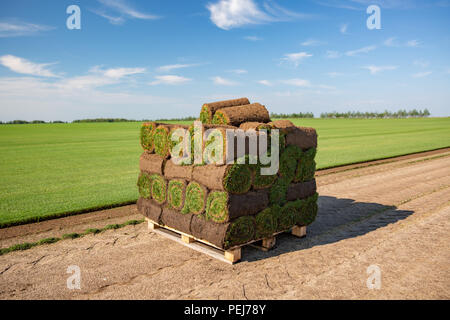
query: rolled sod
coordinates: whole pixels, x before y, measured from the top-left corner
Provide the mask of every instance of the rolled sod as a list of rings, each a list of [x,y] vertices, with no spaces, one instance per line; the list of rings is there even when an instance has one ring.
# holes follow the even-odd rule
[[[226,191],[235,194],[243,194],[248,192],[252,186],[253,172],[249,164],[232,164],[231,165],[217,166],[213,165],[199,166],[194,167],[193,172],[193,179],[204,185],[211,190]]]
[[[221,101],[210,103],[205,103],[202,107],[200,114],[200,121],[205,124],[211,124],[213,119],[213,117],[217,110],[228,107],[232,107],[237,106],[246,105],[250,104],[250,101],[246,98],[239,98],[241,99],[237,99]]]
[[[312,148],[317,148],[317,140],[318,138],[316,130],[314,128],[300,127],[296,127],[286,134],[286,145],[295,145],[300,148],[304,150]]]
[[[168,190],[167,195],[168,207],[177,210],[181,210],[184,206],[185,200],[185,196],[186,188],[187,184],[185,180],[175,179],[174,180],[170,180],[168,184]]]
[[[164,176],[168,179],[178,179],[176,178],[187,180],[189,181],[192,180],[192,175],[194,166],[190,165],[191,166],[178,165],[174,164],[171,159],[165,162],[164,172]]]
[[[286,197],[287,201],[295,201],[295,200],[307,198],[314,195],[316,192],[317,188],[315,179],[312,179],[312,180],[305,182],[291,184],[289,185]]]
[[[239,129],[246,130],[254,130],[258,131],[261,130],[265,130],[270,131],[270,130],[275,127],[269,124],[270,123],[252,122],[244,122],[246,123],[242,123],[239,127]]]
[[[290,229],[292,227],[297,223],[301,206],[300,201],[290,201],[292,202],[288,202],[278,210],[277,218],[278,228],[277,226],[278,231],[282,231]]]
[[[259,163],[250,167],[253,169],[253,189],[257,190],[264,189],[271,187],[276,180],[277,178],[277,174],[271,175],[262,175],[261,173],[261,169],[266,167],[270,167],[270,165],[263,165]]]
[[[164,158],[168,158],[170,154],[170,148],[169,135],[171,127],[172,126],[166,125],[158,125],[156,129],[155,128],[154,137],[155,153],[159,155]]]
[[[150,176],[151,180],[151,194],[153,199],[160,205],[165,203],[167,198],[167,182],[162,175],[154,174]]]
[[[166,226],[170,227],[187,234],[190,234],[190,229],[191,221],[193,214],[183,214],[167,207],[163,207],[160,219],[161,223]]]
[[[316,168],[316,163],[314,159],[316,154],[316,148],[311,148],[304,152],[303,152],[302,156],[298,162],[294,179],[294,182],[296,182],[303,181],[301,182],[309,181],[313,179],[314,179]]]
[[[137,202],[137,208],[140,213],[148,218],[154,222],[158,223],[159,225],[162,211],[162,208],[157,203],[152,200],[145,199],[143,198],[139,198]]]
[[[191,150],[189,147],[185,146],[185,140],[186,136],[185,135],[189,129],[189,126],[185,125],[171,125],[169,129],[168,141],[169,147],[169,152],[172,157],[177,156],[175,157],[182,158],[190,158]],[[183,133],[182,137],[179,133]]]
[[[269,197],[269,201],[271,205],[283,205],[286,203],[287,199],[287,193],[290,182],[291,182],[290,179],[283,177],[279,177],[275,182],[270,189]]]
[[[270,122],[270,118],[269,113],[265,106],[257,103],[247,105],[243,106],[224,108],[217,111],[214,116],[213,120],[213,124],[223,124],[228,125],[239,126],[245,122],[259,122],[266,123]]]
[[[204,212],[206,204],[206,200],[208,192],[207,188],[196,182],[192,180],[186,188],[185,202],[182,211],[182,213],[186,214],[190,213],[198,215]]]
[[[296,220],[296,224],[303,226],[305,226],[311,224],[316,218],[318,211],[318,205],[317,203],[318,199],[318,195],[317,193],[312,196],[307,198],[308,199],[299,200],[295,201],[300,205],[300,211],[298,215]]]
[[[154,173],[158,174],[163,175],[164,168],[166,160],[166,159],[162,157],[157,154],[151,154],[147,152],[144,152],[140,157],[140,170],[149,173]]]
[[[147,173],[143,172],[139,175],[139,176],[137,184],[139,192],[139,194],[142,198],[149,199],[151,198],[151,175]]]
[[[147,122],[149,123],[144,123],[141,128],[140,135],[140,139],[141,145],[143,149],[149,152],[153,152],[154,150],[154,134],[156,127],[156,123],[154,122]]]
[[[205,216],[207,220],[211,220],[217,223],[226,223],[242,216],[253,215],[259,212],[268,206],[269,202],[268,196],[268,192],[262,191],[252,191],[242,195],[234,195],[219,191],[213,191],[208,194]]]
[[[255,216],[256,227],[255,232],[255,239],[262,239],[273,235],[277,230],[278,226],[278,222],[277,215],[273,213],[272,208],[267,208],[262,211]]]
[[[302,150],[298,147],[294,145],[288,145],[284,150],[280,156],[279,171],[280,176],[288,179],[290,183],[295,177],[296,172],[298,163],[302,156]]]
[[[255,239],[255,216],[244,216],[232,221],[228,229],[225,237],[224,246],[225,248],[229,248],[237,245],[244,244],[250,241]]]

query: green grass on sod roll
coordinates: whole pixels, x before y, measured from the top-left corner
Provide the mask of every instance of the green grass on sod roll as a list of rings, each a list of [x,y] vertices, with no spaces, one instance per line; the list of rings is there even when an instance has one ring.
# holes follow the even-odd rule
[[[255,218],[252,216],[243,216],[233,221],[230,225],[225,237],[225,248],[229,248],[236,245],[244,244],[254,239],[255,239]]]
[[[253,185],[254,189],[264,189],[269,187],[273,185],[273,184],[277,178],[277,174],[271,175],[261,175],[261,168],[266,168],[270,167],[270,165],[266,165],[256,164],[258,165],[254,165],[251,167],[253,170]]]
[[[279,170],[280,176],[286,178],[290,182],[294,179],[299,160],[302,156],[302,150],[298,147],[294,145],[290,145],[285,148],[280,157]]]
[[[206,214],[205,216],[207,220],[211,220],[218,223],[222,223],[226,221],[228,217],[228,194],[225,192],[214,191],[209,193],[207,200],[206,209]]]
[[[165,179],[161,176],[157,174],[155,174],[150,176],[151,180],[151,191],[152,197],[157,203],[162,204],[166,201],[167,191],[167,183]]]
[[[317,215],[318,209],[317,200],[318,202],[318,195],[316,192],[316,194],[306,199],[294,201],[299,203],[300,209],[300,215],[297,216],[297,224],[300,225],[305,226],[311,224],[315,219]]]
[[[154,150],[154,134],[156,127],[155,128],[155,123],[146,123],[142,125],[140,133],[140,139],[142,148],[150,152]]]
[[[176,180],[171,180],[168,185],[168,206],[173,209],[180,210],[181,210],[184,204],[184,201],[183,201],[185,193],[186,185],[182,181],[178,180],[174,179]]]
[[[151,197],[151,179],[149,174],[145,173],[141,173],[138,179],[137,185],[139,190],[139,195],[143,198],[150,199]]]
[[[236,194],[242,194],[247,193],[250,189],[252,185],[253,179],[253,172],[249,164],[237,164],[237,163],[230,167],[224,178],[223,185],[225,190],[231,193]]]
[[[225,117],[221,112],[216,112],[213,118],[212,123],[212,124],[221,125],[226,125],[228,124],[228,120]]]
[[[277,215],[273,212],[272,208],[267,208],[262,211],[255,216],[256,227],[255,234],[255,239],[260,239],[268,237],[273,235],[277,230],[278,226]]]
[[[315,154],[316,156],[316,148],[311,148],[309,149],[303,153],[299,161],[298,160],[294,181],[296,182],[300,182],[298,181],[304,182],[312,180],[314,177],[316,169]]]
[[[286,198],[288,189],[290,182],[291,182],[289,178],[283,177],[278,177],[274,184],[272,186],[270,190],[269,196],[269,200],[270,204],[274,204],[283,205],[287,202]]]
[[[23,125],[0,125],[0,227],[39,221],[47,219],[119,206],[135,202],[139,197],[136,181],[140,171],[136,161],[142,153],[139,137],[142,122],[122,122],[104,123],[31,124]],[[380,119],[290,119],[295,125],[316,128],[318,135],[317,169],[321,169],[359,162],[380,159],[441,148],[450,147],[450,117],[442,118]],[[164,121],[164,123],[191,125],[193,121]]]
[[[296,201],[290,201],[292,202],[288,202],[282,207],[277,216],[278,218],[278,231],[288,230],[296,224],[300,209],[300,203]]]
[[[168,134],[168,129],[164,127],[157,127],[155,131],[154,135],[155,153],[163,157],[167,156],[169,152],[170,144]]]
[[[205,191],[199,183],[195,182],[190,182],[186,189],[185,202],[182,213],[186,214],[191,213],[195,214],[199,214],[203,212],[205,205]]]
[[[210,124],[212,121],[210,113],[208,107],[205,105],[203,105],[201,110],[199,120],[204,124]]]

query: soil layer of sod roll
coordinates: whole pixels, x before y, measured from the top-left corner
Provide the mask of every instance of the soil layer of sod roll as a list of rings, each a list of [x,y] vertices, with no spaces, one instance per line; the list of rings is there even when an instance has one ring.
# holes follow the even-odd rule
[[[267,208],[262,211],[255,216],[256,227],[255,232],[255,239],[261,239],[272,236],[277,231],[278,227],[278,221],[277,216],[272,210],[272,208]]]
[[[219,223],[226,223],[242,216],[250,215],[254,215],[267,207],[269,203],[268,192],[262,190],[257,192],[251,191],[242,195],[235,195],[220,191],[213,191],[209,193],[207,200],[206,211],[205,215],[206,219]]]
[[[274,128],[274,126],[268,123],[254,122],[244,122],[246,123],[242,123],[239,127],[239,129],[246,130],[254,130],[258,131],[261,130],[265,130],[269,131]]]
[[[163,175],[164,166],[165,166],[166,159],[157,154],[151,154],[147,152],[144,152],[140,157],[140,170],[149,173],[154,173],[158,174]]]
[[[202,215],[192,217],[191,226],[191,234],[195,237],[207,241],[216,246],[223,249],[228,249],[234,246],[247,243],[255,238],[255,218],[252,216],[247,216],[241,217],[229,223],[219,224],[211,221],[207,221]]]
[[[239,126],[245,122],[259,122],[266,123],[270,122],[270,118],[269,113],[265,106],[257,103],[236,107],[231,107],[218,110],[215,114],[213,120],[213,124],[224,124],[228,125]]]
[[[175,210],[169,208],[164,206],[160,219],[161,223],[166,226],[170,227],[187,234],[190,234],[190,229],[191,221],[193,214],[183,214]]]
[[[188,181],[192,180],[192,178],[193,166],[189,165],[183,166],[185,165],[177,165],[172,162],[173,161],[169,159],[165,164],[164,172],[164,176],[168,179],[172,179],[176,178],[183,179]]]
[[[162,175],[154,174],[150,176],[151,182],[151,191],[152,197],[154,201],[161,205],[165,203],[167,199],[167,182]]]
[[[149,152],[153,152],[154,150],[154,134],[156,127],[157,126],[155,122],[147,122],[149,123],[144,123],[141,128],[140,135],[140,139],[141,145],[143,149]]]
[[[180,210],[184,207],[185,200],[185,196],[186,188],[187,184],[185,180],[178,179],[174,179],[169,181],[168,186],[168,190],[167,195],[168,207],[179,211]]]
[[[289,131],[286,135],[286,145],[295,145],[300,148],[304,150],[312,148],[317,148],[317,140],[318,138],[316,130],[314,128],[300,127],[296,127]]]
[[[137,184],[140,197],[147,199],[151,199],[151,175],[147,173],[143,172],[141,172],[139,176]]]
[[[186,214],[190,213],[198,215],[204,212],[206,205],[206,201],[208,193],[208,189],[202,185],[192,180],[186,188],[185,202],[182,211],[182,213]]]
[[[249,164],[233,164],[231,165],[218,166],[212,165],[200,166],[194,167],[193,174],[193,179],[208,187],[209,189],[221,191],[226,191],[233,194],[243,194],[248,192],[251,188],[253,177],[253,172]]]
[[[228,107],[232,107],[237,106],[246,105],[250,104],[250,101],[246,98],[239,98],[241,99],[236,99],[221,101],[210,103],[205,103],[202,107],[200,114],[200,121],[205,124],[211,124],[214,116],[217,110]]]
[[[317,189],[316,184],[316,180],[314,179],[306,182],[296,183],[290,184],[287,191],[287,195],[286,197],[287,201],[294,201],[298,199],[302,199],[307,198],[314,195],[315,194]]]
[[[158,223],[159,225],[162,211],[162,208],[157,203],[152,200],[145,199],[141,198],[139,198],[137,202],[137,208],[140,213],[148,218],[154,222]]]

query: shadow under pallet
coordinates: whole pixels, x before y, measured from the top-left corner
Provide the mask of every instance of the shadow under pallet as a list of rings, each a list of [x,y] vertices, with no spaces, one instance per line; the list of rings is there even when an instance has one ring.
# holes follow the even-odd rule
[[[295,226],[288,230],[275,233],[270,237],[253,240],[241,245],[232,247],[226,250],[224,250],[204,240],[196,238],[191,235],[182,232],[170,227],[159,224],[147,218],[146,219],[148,225],[148,229],[153,232],[202,253],[221,261],[230,264],[238,263],[241,259],[241,250],[243,247],[248,245],[263,251],[268,251],[274,247],[276,243],[276,236],[282,233],[288,232],[297,237],[302,238],[306,236],[306,226]]]

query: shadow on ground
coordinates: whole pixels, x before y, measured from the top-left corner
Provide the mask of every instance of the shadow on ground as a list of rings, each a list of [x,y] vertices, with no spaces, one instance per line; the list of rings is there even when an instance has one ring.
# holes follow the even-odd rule
[[[285,253],[296,251],[340,241],[346,239],[360,236],[392,223],[402,220],[414,213],[413,211],[398,210],[395,206],[388,206],[376,203],[357,202],[351,199],[343,199],[327,196],[319,196],[319,212],[315,222],[308,227],[308,233],[306,238],[300,239],[286,233],[278,236],[275,248],[268,252],[263,252],[248,246],[243,249],[245,252],[243,261],[255,261],[281,255]]]

